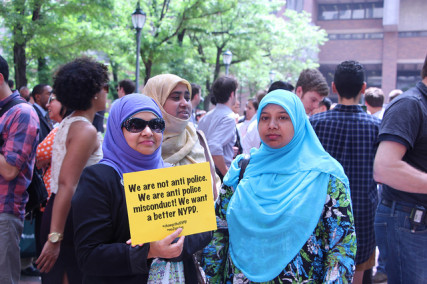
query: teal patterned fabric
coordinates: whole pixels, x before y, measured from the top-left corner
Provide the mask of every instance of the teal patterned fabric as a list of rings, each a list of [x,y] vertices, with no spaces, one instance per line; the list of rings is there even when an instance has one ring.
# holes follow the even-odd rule
[[[312,235],[294,258],[277,277],[270,281],[264,283],[351,283],[355,267],[354,260],[356,253],[356,239],[350,193],[343,183],[337,178],[330,176],[327,193],[327,199],[324,206],[321,217]],[[215,207],[218,228],[211,242],[204,250],[201,264],[205,272],[209,283],[254,283],[247,279],[233,264],[228,251],[228,234],[226,216],[228,204],[233,194],[233,188],[223,185]],[[255,263],[263,260],[261,259],[254,259]]]

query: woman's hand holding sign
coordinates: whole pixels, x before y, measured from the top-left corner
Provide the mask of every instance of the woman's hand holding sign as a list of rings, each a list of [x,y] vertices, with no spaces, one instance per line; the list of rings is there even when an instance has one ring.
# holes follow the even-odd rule
[[[178,228],[175,232],[170,235],[159,241],[151,242],[150,245],[150,249],[147,258],[164,258],[166,259],[178,257],[181,253],[183,249],[183,245],[185,236],[180,237],[177,242],[173,242],[179,235],[182,232],[183,228]],[[125,243],[134,247],[139,246],[143,246],[143,244],[131,244],[131,238]]]
[[[182,231],[182,228],[178,228],[175,232],[170,235],[159,241],[151,242],[150,245],[150,249],[147,258],[163,258],[167,259],[174,258],[180,256],[183,249],[183,247],[185,236],[180,237],[177,242],[173,242],[179,235]]]

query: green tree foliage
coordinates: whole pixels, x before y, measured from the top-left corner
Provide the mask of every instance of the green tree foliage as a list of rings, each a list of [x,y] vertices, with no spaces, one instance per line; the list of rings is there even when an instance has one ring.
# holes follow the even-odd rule
[[[310,23],[309,14],[286,11],[284,18],[275,16],[285,2],[277,0],[148,0],[141,2],[141,8],[148,16],[141,34],[141,73],[144,81],[160,73],[173,73],[204,86],[207,91],[215,79],[223,73],[222,53],[228,49],[234,54],[229,73],[237,78],[245,91],[254,95],[257,90],[264,88],[269,84],[268,72],[276,70],[276,79],[287,80],[294,84],[299,73],[304,68],[317,67],[316,55],[318,51],[318,47],[326,41],[326,33]],[[135,9],[137,1],[113,0],[61,0],[57,1],[39,0],[4,1],[0,9],[0,18],[5,19],[0,23],[6,30],[7,35],[0,43],[9,60],[14,59],[15,75],[18,87],[27,84],[27,75],[31,85],[41,82],[51,83],[53,71],[59,66],[83,54],[94,56],[110,65],[112,76],[112,86],[114,90],[119,80],[126,78],[134,79],[136,55],[135,31],[131,22],[131,14]]]
[[[16,85],[20,86],[27,85],[27,74],[34,84],[40,82],[49,83],[45,80],[51,81],[52,69],[89,50],[98,50],[97,45],[102,41],[104,29],[98,27],[108,22],[113,0],[100,1],[87,0],[79,1],[75,0],[69,1],[23,0],[16,0],[12,1],[4,1],[0,9],[0,16],[4,19],[3,23],[10,35],[6,41],[2,41],[2,48],[13,57]]]
[[[299,73],[305,68],[317,67],[316,57],[319,45],[326,41],[326,32],[310,24],[310,16],[305,13],[298,13],[290,10],[285,12],[285,18],[280,18],[275,15],[283,1],[253,1],[239,0],[233,8],[224,13],[219,13],[193,24],[193,28],[190,37],[197,46],[199,54],[210,67],[206,67],[212,71],[207,81],[213,82],[220,74],[220,70],[224,70],[222,59],[222,53],[228,49],[232,51],[233,57],[230,69],[230,73],[238,78],[239,82],[253,94],[258,90],[268,85],[269,81],[269,71],[276,70],[277,78],[295,83]]]
[[[203,68],[197,68],[198,63],[190,60],[195,54],[191,45],[186,36],[188,26],[191,21],[197,20],[222,11],[231,7],[228,3],[234,1],[214,0],[193,0],[181,1],[165,0],[159,1],[154,0],[145,2],[142,8],[147,14],[147,22],[142,32],[141,49],[141,55],[145,70],[145,82],[154,74],[162,73],[166,70],[179,70],[185,65],[193,62],[197,70]],[[192,66],[187,66],[186,69],[193,70]]]

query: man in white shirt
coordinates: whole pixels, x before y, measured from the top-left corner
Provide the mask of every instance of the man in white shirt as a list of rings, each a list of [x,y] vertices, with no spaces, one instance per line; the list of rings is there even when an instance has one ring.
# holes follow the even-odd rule
[[[232,109],[236,99],[235,95],[238,85],[237,81],[233,77],[224,76],[217,79],[212,86],[212,93],[217,104],[215,108],[207,113],[200,121],[198,125],[198,129],[204,132],[214,161],[217,172],[221,179],[226,174],[231,163],[234,155],[233,147],[236,141],[236,123]]]

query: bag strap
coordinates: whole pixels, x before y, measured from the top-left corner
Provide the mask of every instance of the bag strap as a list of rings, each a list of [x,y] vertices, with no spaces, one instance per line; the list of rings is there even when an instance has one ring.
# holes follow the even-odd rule
[[[196,131],[199,139],[199,141],[204,150],[205,158],[206,156],[206,161],[208,161],[210,165],[211,174],[212,178],[213,186],[213,192],[214,202],[217,198],[218,192],[216,186],[216,173],[214,165],[213,167],[213,162],[210,155],[209,156],[208,147],[206,141],[206,139],[202,131],[198,130]]]
[[[4,115],[3,114],[9,110],[9,109],[18,104],[25,103],[25,102],[17,98],[15,99],[13,99],[7,103],[1,108],[0,113],[0,117]]]
[[[1,108],[0,113],[0,117],[1,117],[10,109],[14,106],[25,102],[17,98],[15,98],[8,102]],[[3,137],[0,133],[0,147],[3,146],[4,142]]]
[[[243,178],[246,168],[250,161],[250,155],[245,155],[243,159],[239,161],[240,170],[238,182],[239,183],[242,178]]]

